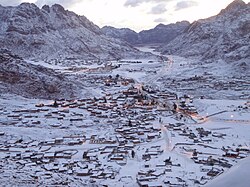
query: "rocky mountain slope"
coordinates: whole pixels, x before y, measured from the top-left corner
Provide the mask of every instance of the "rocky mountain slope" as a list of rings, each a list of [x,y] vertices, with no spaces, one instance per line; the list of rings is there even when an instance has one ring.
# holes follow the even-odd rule
[[[79,85],[76,86],[75,82],[71,81],[63,75],[57,73],[51,69],[46,68],[42,66],[33,65],[26,62],[19,57],[10,53],[11,52],[1,50],[0,53],[0,94],[5,94],[5,93],[21,95],[25,97],[34,98],[54,99],[63,98],[74,98],[78,91]]]
[[[144,30],[138,33],[130,29],[125,28],[119,29],[112,27],[106,26],[102,28],[102,32],[106,35],[111,37],[120,39],[126,41],[131,44],[155,44],[168,43],[173,40],[173,39],[179,35],[184,32],[184,31],[190,24],[190,23],[186,21],[181,21],[183,22],[178,22],[174,24],[164,25],[165,24],[160,24],[158,25],[154,28],[149,30]]]
[[[65,10],[62,6],[56,4],[50,7],[45,5],[40,10],[35,4],[23,3],[16,7],[6,7],[0,6],[0,39],[1,47],[10,50],[24,58],[31,58],[33,57],[41,59],[66,58],[96,59],[104,59],[111,58],[111,59],[142,56],[145,55],[124,42],[111,38],[105,37],[102,33],[100,28],[91,22],[84,16],[80,16],[70,11]]]
[[[163,53],[167,54],[171,54],[183,56],[188,57],[196,57],[200,58],[204,60],[215,60],[222,59],[226,61],[237,61],[241,60],[250,59],[250,3],[246,4],[241,0],[235,0],[225,9],[221,11],[218,15],[205,19],[199,20],[191,24],[189,28],[182,34],[176,38],[171,42],[160,49]]]
[[[139,39],[139,34],[134,31],[128,28],[123,28],[119,29],[114,27],[108,26],[103,26],[105,27],[101,28],[102,31],[106,36],[122,40],[127,42],[131,44],[135,44],[138,43]]]
[[[178,36],[179,35],[184,32],[186,28],[190,25],[190,23],[186,21],[181,21],[183,22],[179,22],[172,24],[167,25],[161,24],[157,25],[155,28],[148,30],[141,31],[139,34],[139,43],[143,44],[160,43],[158,44],[164,43],[168,43]]]

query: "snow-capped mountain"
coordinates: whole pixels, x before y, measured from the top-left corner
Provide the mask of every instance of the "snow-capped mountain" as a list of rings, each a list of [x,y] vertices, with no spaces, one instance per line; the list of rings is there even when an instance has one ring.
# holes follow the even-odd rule
[[[132,44],[134,44],[138,43],[139,37],[138,33],[137,33],[134,31],[128,28],[123,28],[119,29],[114,27],[108,26],[103,26],[105,27],[101,28],[102,31],[106,36],[122,40]]]
[[[74,98],[77,94],[79,85],[76,86],[75,82],[71,81],[63,75],[55,72],[54,70],[47,68],[43,66],[35,65],[28,63],[21,58],[16,55],[14,55],[8,51],[0,50],[0,83],[1,81],[0,88],[0,94],[5,94],[5,93],[21,95],[26,97],[33,98],[57,99],[60,98]]]
[[[144,30],[138,33],[130,29],[126,28],[118,29],[113,27],[107,26],[106,26],[102,28],[102,32],[106,35],[111,37],[120,39],[132,44],[156,44],[167,43],[169,42],[179,35],[184,32],[184,31],[190,24],[190,23],[186,21],[181,21],[183,22],[179,22],[172,24],[167,25],[161,24],[157,25],[155,28],[148,30]]]
[[[46,5],[39,9],[35,4],[23,3],[21,5],[14,7],[4,7],[0,5],[0,37],[1,47],[12,51],[22,57],[29,58],[35,57],[41,59],[66,58],[99,59],[106,59],[110,58],[112,59],[130,57],[136,57],[145,55],[124,42],[111,38],[105,37],[98,26],[89,21],[86,17],[77,15],[73,12],[66,10],[60,5],[56,4],[50,7]]]
[[[198,57],[204,60],[213,60],[222,59],[228,61],[238,61],[242,59],[250,59],[250,3],[247,4],[241,0],[235,0],[225,9],[224,9],[217,15],[209,18],[196,21],[190,25],[190,26],[184,33],[180,35],[171,42],[160,49],[164,53],[178,55],[188,57]]]
[[[139,34],[139,42],[142,44],[146,44],[157,43],[161,44],[162,43],[168,43],[178,36],[179,35],[184,32],[186,28],[190,25],[190,23],[186,21],[181,21],[183,22],[179,22],[171,24],[166,25],[162,24],[157,25],[155,28],[148,30],[141,31]]]

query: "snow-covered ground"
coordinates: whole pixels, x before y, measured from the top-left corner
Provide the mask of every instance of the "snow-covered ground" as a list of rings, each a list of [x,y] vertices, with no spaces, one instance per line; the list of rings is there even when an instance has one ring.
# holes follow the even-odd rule
[[[249,173],[250,161],[250,157],[246,158],[241,161],[231,169],[220,176],[206,185],[206,187],[219,187],[223,186],[232,187],[238,186],[236,187],[248,187],[250,183]]]
[[[209,65],[199,66],[199,62],[174,56],[162,61],[140,60],[125,60],[108,64],[78,65],[73,68],[63,67],[53,64],[39,63],[60,72],[65,74],[70,78],[83,82],[90,94],[81,96],[76,100],[60,100],[56,102],[52,100],[29,99],[14,95],[4,94],[0,95],[0,181],[3,186],[65,186],[138,186],[142,185],[155,186],[169,186],[173,185],[186,186],[201,186],[211,181],[211,186],[221,186],[218,184],[229,184],[227,178],[238,178],[234,173],[240,170],[245,171],[244,162],[249,162],[247,158],[241,165],[241,160],[249,155],[250,137],[249,131],[250,127],[250,108],[249,98],[241,98],[242,92],[249,93],[249,86],[245,84],[245,91],[237,90],[232,85],[218,91],[218,87],[204,87],[202,91],[197,90],[196,85],[212,84],[211,80],[220,82],[222,76],[217,77],[218,73],[209,74],[216,71],[207,72]],[[181,109],[183,98],[185,105],[196,109],[197,113],[187,109]],[[188,82],[190,77],[196,77],[190,81],[197,81],[192,84]],[[201,75],[205,76],[204,81],[196,78]],[[192,93],[195,97],[180,97]],[[173,108],[174,103],[178,105],[178,109]],[[228,95],[235,96],[232,100]],[[28,62],[34,64],[39,62]]]

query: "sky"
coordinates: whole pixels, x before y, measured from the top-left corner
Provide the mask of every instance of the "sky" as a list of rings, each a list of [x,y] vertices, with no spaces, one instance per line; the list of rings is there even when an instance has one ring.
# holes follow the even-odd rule
[[[40,7],[45,4],[52,5],[56,3],[63,5],[67,9],[73,11],[78,14],[85,16],[100,27],[107,25],[119,28],[129,28],[139,32],[139,31],[153,28],[160,23],[167,24],[185,20],[192,22],[196,20],[206,18],[217,14],[234,0],[0,0],[0,4],[6,6],[8,5],[13,6],[20,4],[22,2],[28,2],[37,4]],[[250,0],[243,0],[247,3],[250,2]]]

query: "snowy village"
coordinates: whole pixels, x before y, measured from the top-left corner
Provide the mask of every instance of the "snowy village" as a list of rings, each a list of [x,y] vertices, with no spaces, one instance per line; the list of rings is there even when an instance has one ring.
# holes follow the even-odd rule
[[[39,1],[0,1],[0,179],[0,186],[36,187],[40,186],[133,187],[248,187],[250,182],[249,172],[250,162],[250,71],[249,37],[250,4],[248,0],[222,1],[209,9],[216,8],[211,14],[198,17],[194,20],[188,17],[193,12],[198,15],[198,8],[202,13],[212,5],[199,1],[128,1],[95,1]],[[108,13],[102,15],[102,11],[126,13],[126,17],[118,23],[127,23],[133,29],[108,26],[111,21],[107,22],[101,27],[88,20],[77,8],[82,8],[91,19],[98,8],[103,22]],[[152,25],[145,26],[138,13],[144,12],[145,24],[154,18]],[[169,23],[162,22],[162,18],[155,19],[161,14],[172,19]],[[127,17],[136,22],[130,25],[125,21]],[[185,16],[176,21],[180,11]],[[112,14],[111,19],[119,19]],[[184,9],[189,10],[186,16]],[[153,28],[154,23],[159,24]],[[137,10],[135,15],[132,10]]]

